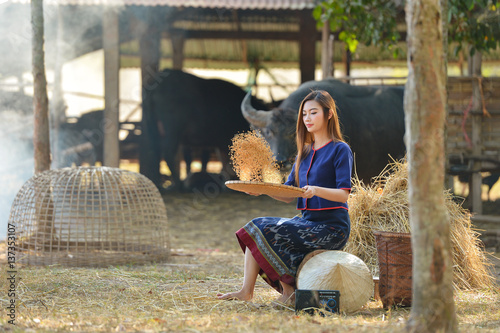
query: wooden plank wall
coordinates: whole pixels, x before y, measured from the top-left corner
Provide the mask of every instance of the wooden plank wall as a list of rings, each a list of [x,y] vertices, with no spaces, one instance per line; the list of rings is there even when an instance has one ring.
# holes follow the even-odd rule
[[[448,82],[448,104],[449,110],[447,120],[447,141],[446,146],[448,158],[452,160],[472,158],[481,161],[482,171],[489,171],[488,169],[500,168],[500,78],[449,77]],[[482,89],[481,102],[475,110],[472,105],[473,83]]]

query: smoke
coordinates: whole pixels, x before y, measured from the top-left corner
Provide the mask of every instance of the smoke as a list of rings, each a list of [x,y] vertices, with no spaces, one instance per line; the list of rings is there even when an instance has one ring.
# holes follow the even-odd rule
[[[12,5],[9,1],[0,1],[0,57],[2,65],[0,70],[0,182],[2,189],[0,193],[0,239],[5,238],[11,205],[16,194],[26,180],[32,176],[34,167],[32,148],[33,117],[30,113],[32,106],[32,98],[24,94],[24,90],[22,86],[23,74],[30,70],[31,54],[31,36],[29,6]]]
[[[33,156],[32,136],[33,120],[32,116],[14,112],[15,111],[2,111],[0,114],[0,151],[1,160],[0,165],[0,182],[1,186],[0,197],[0,239],[5,238],[10,210],[11,205],[17,193],[21,187],[33,174],[34,165]]]
[[[0,197],[0,239],[5,238],[11,206],[15,196],[25,182],[33,176],[34,167],[33,154],[33,79],[31,74],[32,66],[31,62],[32,42],[31,9],[29,0],[0,0],[0,80],[0,182],[1,186]],[[44,38],[45,62],[48,84],[49,108],[54,109],[54,81],[57,77],[57,69],[74,59],[102,48],[102,19],[103,8],[99,6],[58,6],[56,1],[46,1],[44,5]],[[62,107],[67,114],[72,112],[68,109],[63,97]],[[82,91],[81,87],[71,87],[76,91]],[[118,11],[123,9],[116,5],[112,7]],[[62,75],[73,75],[64,72]],[[61,139],[67,141],[70,137]]]

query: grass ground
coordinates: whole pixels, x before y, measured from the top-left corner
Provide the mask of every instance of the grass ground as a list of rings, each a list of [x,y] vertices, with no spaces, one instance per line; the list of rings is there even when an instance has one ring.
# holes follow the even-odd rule
[[[242,283],[243,257],[233,233],[251,218],[264,215],[292,216],[296,213],[294,206],[274,201],[267,197],[251,197],[234,193],[209,193],[170,195],[164,197],[168,212],[172,252],[171,260],[167,263],[151,265],[111,266],[107,268],[24,267],[18,270],[16,291],[17,295],[16,326],[10,325],[7,308],[9,302],[7,272],[7,265],[2,265],[0,272],[0,331],[28,332],[109,332],[113,331],[158,332],[391,332],[405,331],[405,322],[409,315],[410,308],[383,309],[381,302],[371,301],[356,314],[324,316],[296,315],[293,311],[273,309],[271,302],[279,295],[259,278],[257,285],[254,302],[220,301],[215,298],[216,293],[236,290]],[[500,328],[500,290],[456,292],[455,299],[460,332],[497,332]]]

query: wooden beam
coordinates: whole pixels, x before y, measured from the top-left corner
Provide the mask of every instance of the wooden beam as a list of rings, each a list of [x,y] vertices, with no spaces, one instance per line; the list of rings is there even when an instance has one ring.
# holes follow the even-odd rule
[[[244,39],[249,40],[274,40],[297,41],[300,39],[301,31],[257,31],[217,30],[193,30],[172,29],[163,32],[163,38],[171,38],[172,35],[181,34],[185,35],[185,39],[221,39],[240,40]],[[309,38],[318,41],[322,41],[322,31],[316,31],[316,22],[311,22],[312,26],[310,27]],[[339,40],[339,31],[335,32],[331,32],[335,40]],[[402,42],[406,39],[406,32],[400,32]]]
[[[249,40],[278,40],[299,41],[300,31],[244,31],[230,30],[223,31],[215,30],[190,30],[172,29],[165,32],[163,37],[168,38],[180,34],[184,35],[186,39],[219,39],[242,40],[244,39]],[[314,32],[308,36],[310,39],[321,40],[321,32],[316,31],[314,24]]]
[[[104,151],[103,164],[112,167],[119,167],[119,138],[118,134],[119,130],[119,69],[120,65],[119,56],[119,24],[118,13],[114,7],[105,7],[103,18],[103,38],[104,60],[104,78],[105,82],[104,87],[105,102],[104,121],[103,127],[104,131],[104,142],[103,149]]]

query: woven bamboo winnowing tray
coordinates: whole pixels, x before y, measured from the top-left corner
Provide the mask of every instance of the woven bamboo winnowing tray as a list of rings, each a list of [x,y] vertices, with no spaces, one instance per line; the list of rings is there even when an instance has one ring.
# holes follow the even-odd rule
[[[304,189],[292,186],[280,184],[264,182],[248,181],[226,181],[225,184],[228,188],[239,191],[244,192],[252,193],[265,194],[274,196],[287,197],[300,197],[305,191]]]

